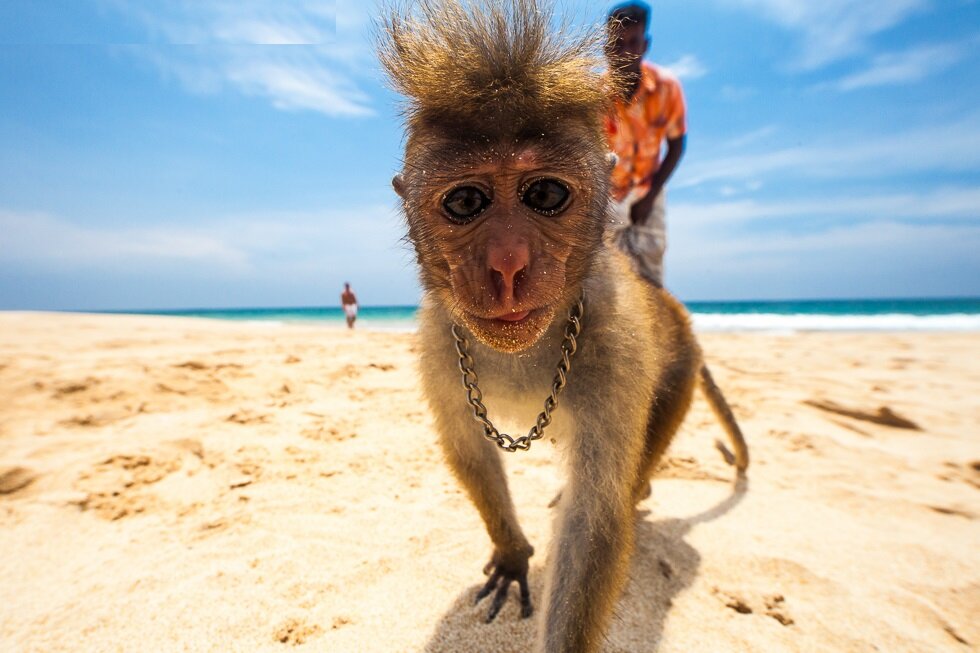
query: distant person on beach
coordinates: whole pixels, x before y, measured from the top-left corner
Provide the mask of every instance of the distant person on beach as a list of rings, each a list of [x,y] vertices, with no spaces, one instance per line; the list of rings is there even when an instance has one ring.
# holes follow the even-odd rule
[[[612,9],[607,20],[608,41],[606,50],[610,65],[628,81],[623,95],[614,99],[614,104],[606,119],[606,133],[610,149],[618,158],[612,173],[611,193],[617,224],[627,227],[614,235],[616,244],[632,257],[641,275],[658,286],[663,286],[663,257],[666,246],[665,219],[666,201],[664,188],[685,149],[686,131],[685,104],[680,82],[665,70],[642,59],[649,46],[648,34],[650,7],[641,2],[629,2]],[[666,140],[666,154],[661,160],[661,153]]]
[[[358,307],[357,299],[350,287],[350,284],[345,282],[344,286],[344,290],[341,296],[341,302],[346,318],[348,328],[353,329],[357,317]]]

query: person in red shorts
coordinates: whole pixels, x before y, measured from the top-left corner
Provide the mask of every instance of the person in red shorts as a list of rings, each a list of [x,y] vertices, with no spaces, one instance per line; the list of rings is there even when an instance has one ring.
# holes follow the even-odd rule
[[[611,191],[615,220],[621,228],[613,235],[614,242],[631,256],[641,275],[658,286],[663,286],[663,257],[666,246],[665,219],[665,186],[683,154],[686,137],[686,114],[683,93],[679,81],[664,69],[642,59],[649,46],[648,30],[650,10],[643,2],[631,2],[616,7],[610,12],[607,23],[608,36],[607,53],[610,64],[628,82],[624,94],[616,98],[605,122],[608,145],[617,158],[611,177]],[[665,142],[666,152],[661,159]]]

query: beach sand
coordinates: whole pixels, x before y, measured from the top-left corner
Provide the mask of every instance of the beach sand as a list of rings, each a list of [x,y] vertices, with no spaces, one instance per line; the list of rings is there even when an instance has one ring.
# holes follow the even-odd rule
[[[477,514],[442,462],[417,382],[414,335],[157,317],[6,313],[0,324],[0,651],[152,651],[510,652],[530,650],[534,620],[519,621],[513,597],[492,625],[481,623],[487,606],[472,606],[491,547]],[[753,455],[747,492],[733,493],[732,474],[711,443],[724,435],[700,395],[637,516],[637,541],[630,574],[605,652],[854,651],[980,651],[980,334],[805,334],[702,334],[709,361],[745,432]],[[546,504],[562,485],[554,447],[545,441],[506,459],[522,525],[538,552],[532,559],[531,587],[539,602],[552,515]]]

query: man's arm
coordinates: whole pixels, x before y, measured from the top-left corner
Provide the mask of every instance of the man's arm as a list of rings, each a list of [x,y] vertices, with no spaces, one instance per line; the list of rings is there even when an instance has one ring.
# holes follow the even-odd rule
[[[643,225],[651,213],[654,201],[674,171],[684,151],[686,143],[686,135],[682,135],[674,139],[667,139],[667,152],[663,161],[658,169],[650,178],[650,192],[631,208],[631,220],[634,225]]]

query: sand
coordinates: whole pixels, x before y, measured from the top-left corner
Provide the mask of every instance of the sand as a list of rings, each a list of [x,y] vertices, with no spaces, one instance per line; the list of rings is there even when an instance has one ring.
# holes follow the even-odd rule
[[[478,516],[445,468],[417,384],[414,335],[154,317],[0,313],[0,651],[159,651],[504,652],[528,650],[535,632],[532,621],[519,621],[514,598],[491,626],[481,622],[486,606],[472,606],[490,548]],[[814,334],[703,334],[702,342],[749,440],[753,460],[747,492],[734,492],[731,473],[711,444],[722,432],[699,396],[637,517],[637,544],[630,577],[604,650],[609,652],[772,651],[980,651],[980,334]],[[538,600],[552,517],[546,503],[563,484],[552,446],[542,441],[528,453],[506,457],[523,527],[539,552],[532,560],[531,589]]]

